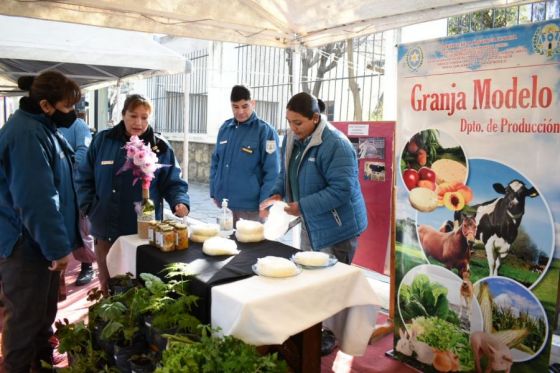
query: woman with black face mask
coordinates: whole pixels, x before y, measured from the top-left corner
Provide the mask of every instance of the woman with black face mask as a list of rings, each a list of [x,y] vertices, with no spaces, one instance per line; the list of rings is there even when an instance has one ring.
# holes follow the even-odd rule
[[[72,177],[72,158],[73,152],[58,130],[56,126],[70,126],[75,119],[74,105],[81,97],[79,85],[58,72],[50,71],[33,78],[21,78],[18,82],[19,88],[30,91],[28,96],[21,99],[19,108],[0,130],[0,277],[2,284],[0,299],[4,306],[4,320],[2,340],[3,372],[27,372],[40,369],[40,360],[52,364],[52,348],[48,340],[53,334],[51,326],[56,316],[60,270],[66,269],[72,250],[81,243],[78,227],[78,209]]]

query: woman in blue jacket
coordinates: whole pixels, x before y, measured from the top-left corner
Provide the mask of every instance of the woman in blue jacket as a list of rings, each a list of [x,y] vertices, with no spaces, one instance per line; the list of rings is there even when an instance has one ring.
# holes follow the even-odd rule
[[[85,160],[79,164],[76,181],[80,208],[83,214],[88,216],[91,224],[91,233],[96,240],[95,245],[96,258],[98,265],[101,290],[107,295],[109,275],[106,260],[110,247],[119,236],[137,233],[137,216],[134,203],[142,201],[141,182],[133,183],[133,176],[131,171],[117,173],[126,161],[126,151],[123,147],[129,141],[131,136],[136,135],[157,154],[159,164],[166,165],[155,172],[155,176],[150,185],[150,197],[154,202],[156,209],[156,219],[162,220],[163,214],[163,198],[168,202],[175,215],[183,217],[189,213],[188,183],[181,178],[181,171],[171,146],[167,141],[155,133],[148,123],[148,119],[152,111],[152,107],[149,101],[136,93],[126,98],[122,112],[123,120],[113,128],[105,130],[97,134],[89,148]]]
[[[0,278],[2,282],[0,297],[4,310],[4,321],[2,339],[3,372],[27,372],[40,369],[40,360],[53,364],[53,349],[48,339],[53,335],[52,325],[56,317],[60,271],[66,269],[72,250],[81,244],[78,228],[78,208],[72,176],[72,150],[56,128],[70,126],[77,117],[73,107],[81,98],[80,87],[74,82],[56,71],[47,71],[36,77],[23,77],[18,80],[18,86],[30,94],[21,99],[19,108],[0,130]]]
[[[282,170],[272,191],[272,196],[261,204],[260,208],[265,209],[276,200],[284,199],[288,204],[285,212],[302,218],[301,249],[321,251],[333,254],[340,262],[351,264],[357,245],[357,237],[367,228],[367,219],[365,205],[358,179],[358,162],[352,145],[348,139],[322,117],[318,99],[302,91],[294,96],[288,101],[286,116],[290,129],[284,139],[282,150]]]

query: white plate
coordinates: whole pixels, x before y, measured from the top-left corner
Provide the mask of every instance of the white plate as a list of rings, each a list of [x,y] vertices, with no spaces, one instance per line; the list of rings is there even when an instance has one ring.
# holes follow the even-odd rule
[[[258,275],[263,277],[276,278],[282,278],[293,277],[299,275],[302,271],[302,266],[296,264],[297,270],[297,272],[292,275],[286,276],[272,276],[260,273],[257,268],[257,265],[253,263],[252,268],[253,272]]]
[[[329,258],[326,264],[324,265],[317,265],[319,266],[311,265],[305,265],[298,262],[297,261],[294,253],[290,259],[295,263],[305,269],[318,269],[327,268],[333,266],[338,262],[337,258],[333,255],[329,253]]]

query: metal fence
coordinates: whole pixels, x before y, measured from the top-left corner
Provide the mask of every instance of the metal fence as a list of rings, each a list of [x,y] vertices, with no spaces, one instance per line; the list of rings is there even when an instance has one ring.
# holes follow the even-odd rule
[[[330,44],[319,48],[302,50],[299,54],[294,54],[293,50],[251,45],[241,45],[237,47],[238,55],[238,81],[250,87],[257,102],[257,114],[272,124],[281,134],[286,130],[285,109],[287,102],[292,95],[300,91],[312,93],[325,102],[327,108],[326,112],[328,119],[337,121],[381,119],[383,97],[384,55],[384,39],[383,32],[353,39],[351,44],[346,41]],[[292,78],[296,75],[302,77],[297,86],[297,92],[293,92]],[[355,86],[355,92],[358,103],[354,103],[354,96],[350,87],[353,82]],[[299,74],[294,74],[293,66],[300,66]],[[299,57],[301,63],[294,63],[293,59]]]
[[[259,116],[270,123],[282,134],[286,129],[285,110],[287,102],[292,95],[300,91],[307,91],[314,94],[325,102],[327,106],[326,114],[330,120],[376,119],[382,104],[382,78],[384,74],[383,34],[375,34],[353,40],[352,59],[348,59],[348,45],[346,41],[327,45],[320,48],[302,50],[300,54],[294,54],[292,50],[272,47],[245,45],[237,45],[237,81],[250,87],[257,104],[256,110]],[[183,133],[184,74],[151,77],[147,83],[148,95],[154,103],[154,126],[157,131],[168,133]],[[193,71],[188,77],[190,86],[189,109],[189,132],[194,133],[207,133],[208,94],[207,85],[207,50],[201,50],[185,55],[193,64]],[[356,107],[350,86],[350,68],[352,68],[353,79],[362,113],[359,117],[355,117]],[[301,76],[301,80],[297,85],[297,92],[292,91],[294,75]],[[299,74],[294,74],[293,66],[300,66]],[[293,59],[299,57],[302,62],[295,64]]]

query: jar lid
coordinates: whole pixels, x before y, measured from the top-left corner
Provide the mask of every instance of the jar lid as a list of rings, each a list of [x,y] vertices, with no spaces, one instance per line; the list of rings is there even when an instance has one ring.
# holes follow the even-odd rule
[[[187,227],[187,225],[182,223],[176,223],[175,226],[176,229],[186,229]]]
[[[172,226],[168,225],[164,226],[160,228],[165,232],[169,231],[173,231],[174,228]]]

